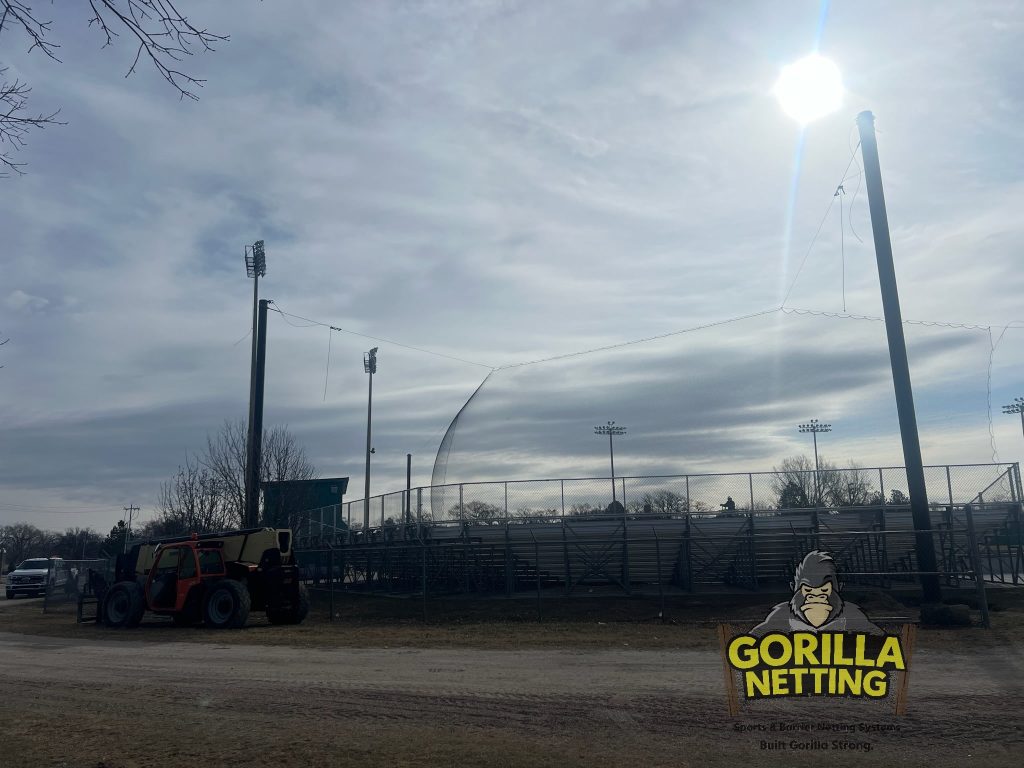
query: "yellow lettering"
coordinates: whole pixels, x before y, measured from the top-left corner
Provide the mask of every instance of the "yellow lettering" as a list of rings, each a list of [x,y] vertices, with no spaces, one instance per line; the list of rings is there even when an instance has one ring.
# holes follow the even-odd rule
[[[796,633],[794,636],[794,664],[797,666],[818,665],[818,659],[816,658],[817,644],[817,636],[810,633]]]
[[[758,653],[756,647],[757,642],[754,637],[741,635],[733,639],[730,643],[728,651],[728,656],[730,664],[735,668],[741,670],[746,670],[751,669],[757,666],[759,662]]]
[[[809,671],[815,678],[814,685],[814,694],[820,694],[823,692],[823,683],[822,678],[830,671],[825,667],[811,668]]]
[[[882,667],[887,664],[892,664],[894,669],[899,670],[905,670],[905,663],[898,636],[887,636],[885,639],[877,660],[877,666]]]
[[[856,650],[855,651],[855,664],[859,667],[871,667],[875,666],[875,660],[865,656],[866,644],[867,636],[863,634],[858,634],[855,639]]]
[[[788,663],[792,655],[792,648],[789,639],[785,635],[779,634],[769,634],[761,640],[760,653],[762,661],[769,666],[774,667],[781,667]],[[770,649],[773,644],[780,646],[779,655],[776,656],[772,654]]]
[[[841,694],[848,692],[853,695],[857,696],[861,695],[861,680],[862,670],[838,669],[839,685],[838,693]]]
[[[837,666],[852,666],[854,662],[852,658],[843,655],[844,635],[835,635],[834,655],[833,656],[832,663]]]
[[[756,687],[759,693],[764,696],[769,696],[771,693],[771,687],[769,674],[769,670],[763,670],[760,674],[751,671],[747,671],[744,676],[746,687],[746,698],[754,698],[754,688]]]
[[[789,695],[790,692],[788,686],[787,674],[789,670],[775,668],[771,670],[772,691],[772,695]]]
[[[793,675],[795,684],[793,693],[796,695],[803,695],[803,679],[809,670],[802,668],[796,668],[791,670],[791,674]]]
[[[863,684],[864,695],[874,698],[881,698],[886,696],[888,679],[887,674],[879,670],[872,670],[864,673]]]

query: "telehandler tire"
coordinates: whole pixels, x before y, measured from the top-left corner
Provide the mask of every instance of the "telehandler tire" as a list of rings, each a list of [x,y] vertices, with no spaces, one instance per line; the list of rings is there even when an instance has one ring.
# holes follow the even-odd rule
[[[308,615],[310,606],[308,594],[305,585],[299,585],[298,599],[297,604],[289,608],[267,609],[267,615],[268,621],[272,624],[301,624]]]
[[[102,618],[107,627],[130,628],[136,627],[140,624],[145,611],[145,600],[142,588],[136,582],[128,581],[122,581],[113,585],[107,593],[103,602]]]
[[[230,579],[224,579],[212,587],[206,597],[203,608],[203,618],[208,627],[220,629],[230,629],[241,628],[246,624],[250,610],[251,601],[249,593],[246,587],[238,581]]]

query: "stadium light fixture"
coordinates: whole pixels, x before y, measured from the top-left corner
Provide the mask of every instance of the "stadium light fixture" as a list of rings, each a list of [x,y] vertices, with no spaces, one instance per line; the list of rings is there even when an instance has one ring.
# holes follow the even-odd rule
[[[817,433],[826,433],[831,431],[832,425],[819,423],[817,419],[811,419],[809,422],[797,425],[800,433],[812,433],[814,442],[815,471],[817,474],[819,467],[818,453],[817,446]]]
[[[1024,398],[1019,397],[1015,397],[1013,402],[1011,404],[1003,406],[1002,409],[1004,414],[1021,414],[1022,432],[1024,432]]]
[[[831,432],[831,424],[820,424],[817,419],[812,419],[808,422],[797,426],[801,433],[812,433],[814,444],[815,470],[815,505],[820,506],[822,501],[820,492],[819,471],[819,462],[817,444],[817,434]]]
[[[246,246],[245,262],[248,277],[255,278],[265,276],[266,270],[266,262],[264,244],[263,239],[255,242],[252,246]]]
[[[614,421],[608,421],[606,425],[600,426],[594,426],[595,434],[602,435],[608,435],[609,442],[611,469],[611,477],[613,497],[613,503],[617,502],[615,485],[614,462],[613,437],[616,435],[624,435],[626,432],[626,427],[620,426],[616,426]]]

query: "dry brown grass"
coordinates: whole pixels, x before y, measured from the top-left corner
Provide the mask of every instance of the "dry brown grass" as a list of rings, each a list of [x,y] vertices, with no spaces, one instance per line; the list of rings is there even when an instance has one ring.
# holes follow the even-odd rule
[[[421,600],[378,596],[335,595],[334,621],[330,621],[327,596],[314,592],[314,610],[302,626],[272,626],[259,614],[254,614],[245,630],[224,632],[176,628],[166,619],[149,616],[138,630],[113,630],[94,624],[76,625],[71,605],[43,616],[40,601],[19,601],[0,610],[0,631],[68,638],[149,641],[213,642],[227,644],[293,645],[299,647],[436,647],[498,649],[562,648],[575,649],[629,648],[634,649],[716,648],[715,625],[722,621],[740,627],[757,623],[780,596],[674,596],[666,600],[666,622],[657,617],[661,606],[657,597],[579,598],[543,597],[539,619],[536,599],[435,599],[428,602],[425,622]],[[993,631],[976,628],[956,629],[923,628],[917,639],[922,647],[968,648],[983,646],[990,647],[1013,641],[1024,628],[1024,589],[990,589]],[[901,619],[918,620],[912,597],[901,600],[891,592],[855,592],[852,598],[872,616],[894,627]],[[954,600],[971,602],[973,593],[962,593]]]

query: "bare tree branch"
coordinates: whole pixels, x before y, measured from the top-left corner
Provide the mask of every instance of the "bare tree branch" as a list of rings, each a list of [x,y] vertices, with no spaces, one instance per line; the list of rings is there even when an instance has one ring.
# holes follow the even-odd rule
[[[179,99],[199,100],[194,90],[206,82],[176,68],[176,63],[198,52],[213,52],[215,43],[229,41],[229,36],[216,34],[196,26],[177,8],[175,0],[81,0],[88,3],[92,13],[87,26],[97,28],[105,40],[102,47],[110,46],[125,31],[138,45],[133,61],[126,74],[126,78],[136,71],[140,59],[148,59],[157,72],[179,93]],[[60,111],[32,116],[26,112],[30,88],[18,80],[11,82],[4,75],[6,68],[0,68],[0,179],[12,171],[20,175],[23,163],[15,162],[10,152],[25,147],[25,137],[30,130],[53,124],[64,125],[55,118]],[[54,61],[61,62],[56,53],[60,45],[48,38],[52,22],[39,19],[26,0],[0,0],[0,36],[6,29],[20,29],[29,41],[28,53],[38,49]]]
[[[201,459],[203,466],[208,469],[217,480],[220,494],[231,509],[232,519],[241,526],[245,518],[245,477],[247,438],[247,424],[240,420],[227,420],[215,437],[208,437],[205,456]],[[260,480],[267,481],[298,480],[313,479],[316,470],[306,457],[305,452],[285,426],[263,431]],[[287,510],[289,519],[302,510]]]
[[[20,174],[24,173],[19,168],[25,164],[15,162],[10,153],[21,149],[25,144],[24,136],[33,128],[43,128],[52,124],[65,124],[55,118],[60,110],[48,115],[41,114],[34,116],[24,114],[31,89],[24,83],[16,79],[12,81],[6,79],[7,67],[0,68],[0,151],[0,172],[0,177],[8,176],[7,170]]]
[[[32,8],[20,0],[0,0],[0,6],[3,10],[0,20],[0,34],[4,29],[6,25],[15,26],[20,26],[31,42],[28,53],[38,48],[50,58],[56,61],[62,61],[55,55],[55,51],[60,45],[46,40],[46,34],[50,31],[51,21],[43,22],[37,19],[32,13]]]
[[[171,0],[88,0],[93,13],[88,25],[99,27],[105,38],[104,47],[111,45],[118,34],[111,25],[117,23],[137,40],[138,46],[134,60],[125,77],[134,72],[140,58],[145,55],[165,80],[179,92],[180,97],[198,100],[198,96],[188,89],[194,86],[202,87],[204,80],[193,77],[173,68],[169,62],[182,62],[182,57],[194,55],[194,49],[213,53],[213,43],[228,41],[230,37],[215,34],[195,26],[177,9]]]

